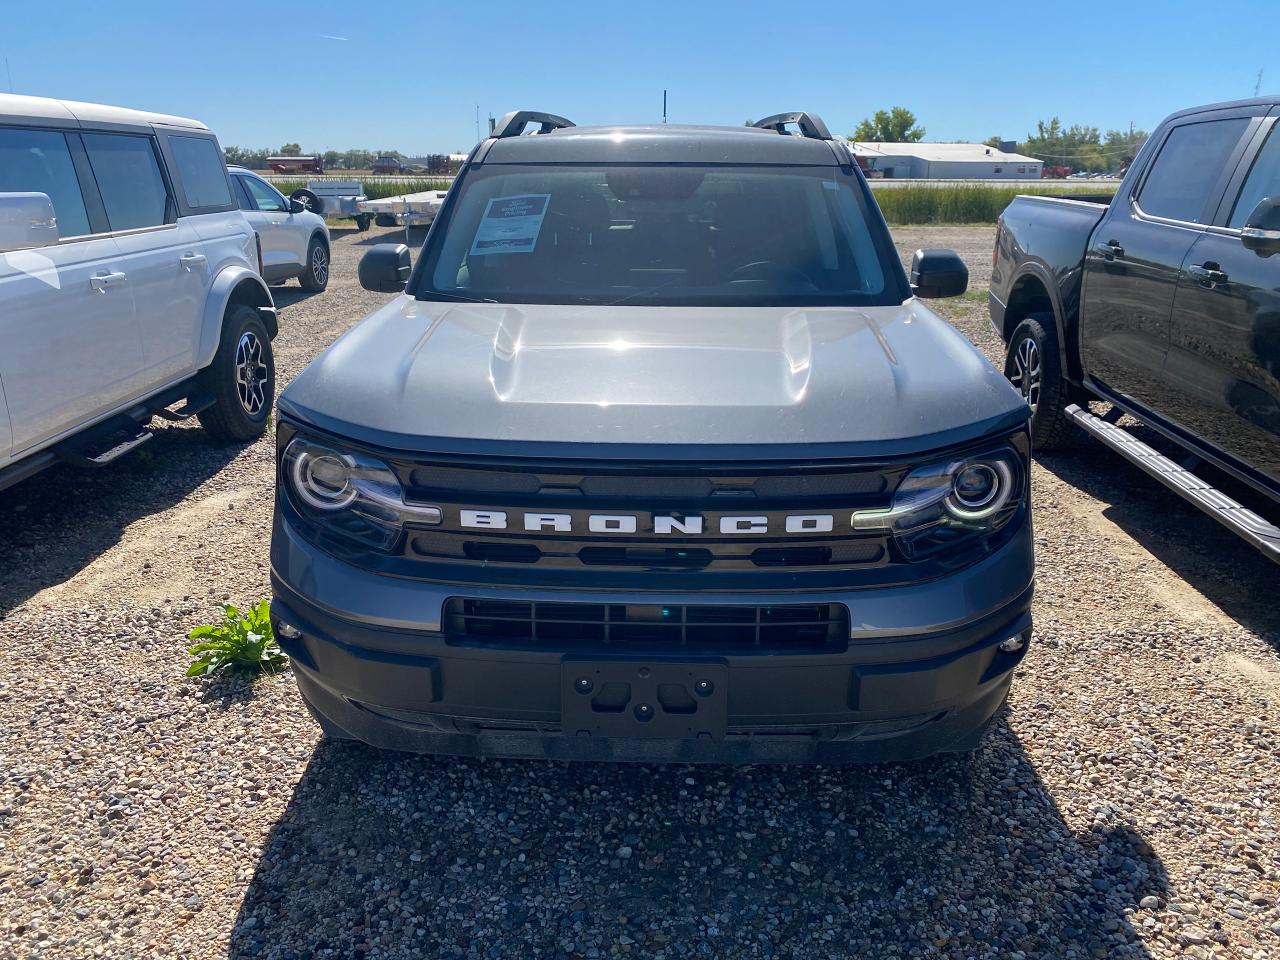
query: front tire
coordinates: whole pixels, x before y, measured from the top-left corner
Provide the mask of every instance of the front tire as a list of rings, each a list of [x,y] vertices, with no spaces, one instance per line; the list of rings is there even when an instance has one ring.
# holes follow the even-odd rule
[[[1071,424],[1063,411],[1070,402],[1071,388],[1063,376],[1063,361],[1054,330],[1054,320],[1051,314],[1033,314],[1018,324],[1009,340],[1004,369],[1005,376],[1019,391],[1031,409],[1031,435],[1033,451],[1050,450],[1066,446],[1072,437]]]
[[[218,440],[240,442],[255,439],[264,433],[274,404],[275,374],[271,341],[264,323],[256,310],[246,305],[232,306],[224,320],[221,339],[212,364],[201,375],[202,386],[215,400],[214,405],[197,415],[204,429]]]
[[[365,232],[369,230],[373,216],[366,214],[360,214],[355,217],[355,222],[357,230],[361,232]]]
[[[328,247],[318,238],[312,238],[307,251],[306,267],[299,277],[302,288],[310,292],[321,292],[326,289],[330,271],[330,256]]]

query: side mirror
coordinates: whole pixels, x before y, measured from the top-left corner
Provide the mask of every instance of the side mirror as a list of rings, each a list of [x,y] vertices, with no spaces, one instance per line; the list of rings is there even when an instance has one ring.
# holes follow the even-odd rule
[[[1241,238],[1244,246],[1262,256],[1269,256],[1280,251],[1280,197],[1270,197],[1262,200],[1249,216],[1242,230]]]
[[[0,193],[0,252],[13,251],[53,245],[60,239],[55,213],[50,197],[43,193],[28,192],[24,193]]]
[[[306,212],[309,207],[297,198],[290,198],[288,202],[289,212],[294,214]]]
[[[358,273],[361,286],[368,291],[386,293],[402,292],[406,287],[411,270],[411,257],[409,248],[404,244],[387,243],[374,245],[362,258],[359,264]]]
[[[965,292],[968,284],[968,268],[956,252],[949,249],[919,249],[913,256],[910,273],[911,288],[915,296],[922,298],[943,298],[957,296]]]

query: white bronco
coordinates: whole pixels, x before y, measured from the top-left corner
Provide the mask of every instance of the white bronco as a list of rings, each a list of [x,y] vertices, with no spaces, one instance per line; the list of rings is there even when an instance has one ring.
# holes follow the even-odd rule
[[[219,440],[246,441],[264,432],[274,399],[274,367],[271,342],[277,331],[277,312],[263,278],[259,242],[236,202],[217,138],[197,121],[106,106],[0,94],[0,490],[60,460],[82,466],[102,466],[152,438],[147,426],[154,414],[177,420],[195,416]]]

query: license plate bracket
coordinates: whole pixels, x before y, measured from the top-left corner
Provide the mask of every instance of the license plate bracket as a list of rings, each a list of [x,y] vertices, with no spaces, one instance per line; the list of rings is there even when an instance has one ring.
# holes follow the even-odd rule
[[[728,666],[718,661],[597,660],[566,658],[562,664],[562,729],[566,735],[629,738],[695,739],[722,740],[727,727]]]

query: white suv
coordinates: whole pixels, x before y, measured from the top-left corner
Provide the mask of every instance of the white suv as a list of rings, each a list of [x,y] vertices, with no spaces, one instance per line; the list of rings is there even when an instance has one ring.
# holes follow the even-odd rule
[[[271,184],[245,168],[231,165],[230,172],[236,199],[246,218],[259,237],[262,245],[263,277],[271,284],[282,283],[295,275],[304,289],[313,292],[323,291],[327,285],[330,267],[330,236],[323,217],[309,211],[304,203],[295,199],[287,199]]]
[[[84,466],[103,465],[152,438],[146,427],[154,413],[176,420],[195,415],[219,439],[244,441],[263,433],[275,398],[271,341],[277,330],[277,312],[263,279],[256,237],[236,204],[219,143],[206,127],[195,121],[111,107],[0,94],[0,489],[60,460]]]

